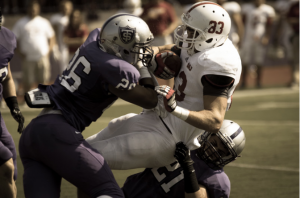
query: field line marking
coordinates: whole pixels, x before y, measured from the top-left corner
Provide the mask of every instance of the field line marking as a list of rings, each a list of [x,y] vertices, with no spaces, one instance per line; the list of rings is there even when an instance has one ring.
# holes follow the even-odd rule
[[[292,172],[299,172],[299,169],[293,168],[284,167],[268,166],[261,166],[250,164],[241,164],[235,163],[231,163],[225,166],[235,167],[244,168],[254,169],[269,170],[281,171]]]

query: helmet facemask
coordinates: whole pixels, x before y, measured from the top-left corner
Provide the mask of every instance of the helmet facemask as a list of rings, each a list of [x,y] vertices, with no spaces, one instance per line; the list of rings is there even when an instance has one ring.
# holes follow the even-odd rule
[[[196,29],[187,25],[181,25],[177,27],[174,32],[175,43],[177,47],[181,49],[185,49],[188,51],[189,55],[191,55],[195,53],[195,43],[197,43],[198,44],[206,41],[206,36],[205,32],[199,29]],[[195,31],[192,34],[192,36],[188,36],[188,29],[191,29]]]
[[[218,133],[214,134],[213,134],[206,131],[202,135],[198,137],[198,140],[201,145],[201,146],[197,151],[197,156],[203,160],[209,167],[215,170],[221,169],[222,168],[227,164],[233,161],[238,157],[239,157],[234,148],[235,146],[234,142],[225,134],[219,131]],[[214,143],[211,139],[212,136],[216,136],[222,141],[220,141],[223,146],[223,148],[226,148],[227,152],[225,154],[224,149],[221,149],[219,143],[216,147],[216,143]]]
[[[147,44],[142,44],[136,43],[131,52],[133,54],[135,54],[135,62],[131,64],[136,65],[139,61],[143,66],[148,67],[153,57],[154,52],[153,51],[151,47],[150,48],[150,43],[152,40]]]

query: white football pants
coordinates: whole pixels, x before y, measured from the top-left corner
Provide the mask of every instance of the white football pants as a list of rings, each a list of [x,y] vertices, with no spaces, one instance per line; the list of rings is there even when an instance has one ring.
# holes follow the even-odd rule
[[[107,127],[98,133],[86,139],[87,142],[101,153],[107,162],[111,169],[123,170],[137,168],[149,168],[166,166],[176,161],[174,154],[176,146],[176,142],[156,113],[152,111],[146,111],[139,114],[128,114],[112,120]]]

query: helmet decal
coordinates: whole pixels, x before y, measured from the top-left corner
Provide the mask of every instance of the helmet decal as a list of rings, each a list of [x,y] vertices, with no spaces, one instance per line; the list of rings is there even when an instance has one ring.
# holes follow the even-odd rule
[[[131,28],[128,26],[124,27],[119,27],[119,36],[122,42],[126,44],[130,43],[134,38],[136,30],[136,28]]]

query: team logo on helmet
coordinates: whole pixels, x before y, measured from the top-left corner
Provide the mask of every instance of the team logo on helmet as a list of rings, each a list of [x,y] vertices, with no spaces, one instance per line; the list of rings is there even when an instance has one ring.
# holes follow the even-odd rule
[[[131,28],[128,26],[124,27],[119,27],[119,35],[122,42],[126,44],[130,43],[134,38],[135,32],[136,32],[136,28]]]

